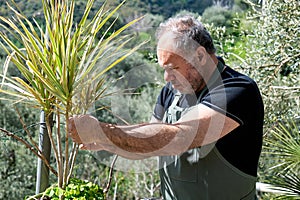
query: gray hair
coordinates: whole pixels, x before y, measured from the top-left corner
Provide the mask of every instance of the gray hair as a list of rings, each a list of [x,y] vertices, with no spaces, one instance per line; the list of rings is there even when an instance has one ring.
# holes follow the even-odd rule
[[[192,16],[181,16],[179,17],[170,18],[165,22],[161,23],[156,32],[156,37],[158,41],[165,33],[170,32],[171,32],[177,35],[177,37],[173,38],[176,40],[174,40],[176,47],[180,48],[183,50],[191,50],[192,46],[193,47],[195,48],[195,44],[203,46],[209,54],[212,54],[216,52],[216,48],[215,47],[212,39],[209,33],[202,23],[196,19]],[[192,38],[192,43],[191,41]]]

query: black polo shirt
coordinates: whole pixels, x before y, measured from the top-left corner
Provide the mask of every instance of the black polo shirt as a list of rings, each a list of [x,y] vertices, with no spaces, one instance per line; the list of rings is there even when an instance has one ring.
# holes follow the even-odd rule
[[[249,77],[238,72],[227,66],[218,78],[208,83],[208,87],[202,91],[195,95],[183,95],[179,103],[179,107],[189,107],[199,103],[203,104],[231,118],[240,124],[240,126],[222,138],[217,141],[216,146],[218,150],[227,161],[240,170],[248,174],[255,176],[257,175],[257,167],[262,145],[263,125],[264,109],[262,99],[258,88],[255,82]],[[154,117],[162,121],[164,114],[171,104],[177,91],[171,87],[171,83],[167,83],[163,88],[158,98],[154,111]]]

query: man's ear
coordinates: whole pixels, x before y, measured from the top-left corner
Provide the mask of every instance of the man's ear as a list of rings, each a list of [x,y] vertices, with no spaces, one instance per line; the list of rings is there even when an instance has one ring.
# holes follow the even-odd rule
[[[201,66],[205,64],[207,59],[207,55],[208,55],[206,50],[203,46],[199,46],[196,51],[199,61],[199,62]]]

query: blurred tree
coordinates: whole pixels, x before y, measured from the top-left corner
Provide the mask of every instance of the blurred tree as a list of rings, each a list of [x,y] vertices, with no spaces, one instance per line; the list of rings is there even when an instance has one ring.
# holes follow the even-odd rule
[[[149,121],[153,110],[160,87],[156,87],[162,85],[163,81],[163,76],[158,67],[158,65],[144,58],[142,54],[136,52],[125,60],[118,64],[115,68],[110,71],[108,76],[110,76],[112,80],[118,80],[111,83],[115,86],[108,91],[114,94],[104,100],[106,101],[97,102],[96,108],[108,108],[98,110],[97,113],[99,120],[115,123],[123,123],[121,118],[129,123],[145,122]]]
[[[206,8],[202,15],[202,22],[210,24],[215,24],[213,25],[219,27],[223,26],[230,27],[232,26],[232,19],[234,15],[234,14],[230,8],[219,5],[216,5]]]
[[[252,34],[247,36],[248,42],[248,57],[245,59],[248,64],[247,72],[254,76],[260,84],[262,92],[264,96],[266,108],[266,124],[272,125],[274,120],[281,119],[282,116],[295,118],[299,116],[300,110],[300,52],[299,48],[300,40],[300,14],[299,10],[300,2],[297,0],[292,0],[287,4],[282,4],[280,0],[265,0],[262,5],[253,5],[254,11],[251,17],[253,19],[252,30]]]
[[[24,146],[19,144],[13,139],[3,135],[3,133],[0,133],[0,199],[18,199],[22,198],[26,194],[31,193],[35,188],[36,161],[36,157],[27,150]],[[35,124],[38,120],[38,111],[29,107],[22,105],[17,105],[13,106],[2,101],[0,101],[0,127],[9,130],[17,135],[22,138],[27,138],[26,134],[23,130],[22,125],[19,119],[21,117],[22,119],[28,127],[28,129],[32,131],[34,137],[37,138],[38,134],[34,134],[37,129],[39,124]],[[21,116],[18,115],[16,108],[17,108]],[[0,97],[3,98],[2,94]]]
[[[15,141],[9,140],[4,141],[4,138],[0,136],[0,158],[1,156],[0,163],[0,199],[7,199],[14,200],[23,199],[24,194],[31,193],[35,188],[35,165],[36,157],[31,155],[31,153],[22,146],[17,144]]]

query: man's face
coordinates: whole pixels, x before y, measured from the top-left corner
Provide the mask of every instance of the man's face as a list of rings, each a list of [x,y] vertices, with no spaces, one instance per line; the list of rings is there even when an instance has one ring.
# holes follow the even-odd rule
[[[204,87],[205,83],[202,76],[199,74],[201,73],[199,67],[196,67],[191,64],[184,58],[173,51],[163,49],[158,47],[157,51],[158,61],[159,65],[164,69],[164,79],[168,82],[172,82],[172,87],[182,93],[189,94],[200,91]]]

